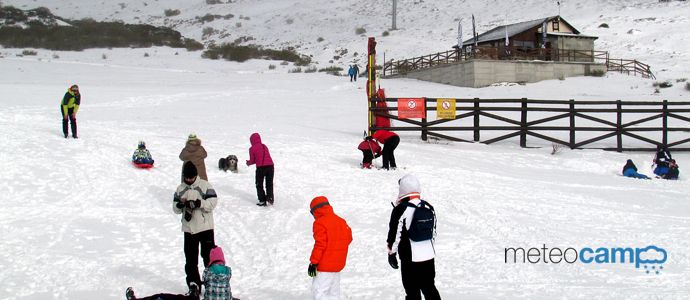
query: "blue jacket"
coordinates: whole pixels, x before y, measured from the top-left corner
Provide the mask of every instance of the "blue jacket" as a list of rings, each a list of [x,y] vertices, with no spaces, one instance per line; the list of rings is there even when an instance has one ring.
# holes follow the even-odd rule
[[[348,71],[348,75],[353,76],[351,75],[355,75],[355,69],[351,66],[350,66]]]

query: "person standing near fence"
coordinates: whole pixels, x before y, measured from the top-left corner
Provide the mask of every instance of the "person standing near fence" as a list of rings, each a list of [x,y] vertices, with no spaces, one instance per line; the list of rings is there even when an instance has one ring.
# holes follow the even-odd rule
[[[383,162],[383,169],[389,170],[390,168],[394,169],[398,168],[395,160],[394,151],[397,147],[400,141],[400,139],[398,135],[392,132],[385,130],[377,130],[372,136],[373,139],[384,145],[382,150]]]

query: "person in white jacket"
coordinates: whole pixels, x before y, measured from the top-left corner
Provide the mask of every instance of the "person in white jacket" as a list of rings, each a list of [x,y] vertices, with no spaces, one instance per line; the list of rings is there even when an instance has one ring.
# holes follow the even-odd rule
[[[416,210],[424,209],[433,214],[433,207],[420,198],[421,187],[418,180],[414,175],[408,174],[399,179],[399,194],[397,200],[393,202],[394,207],[390,218],[387,242],[389,264],[395,269],[399,269],[396,254],[400,256],[400,266],[403,286],[406,294],[405,300],[420,299],[422,293],[427,300],[441,299],[438,291],[435,286],[435,266],[434,262],[435,252],[433,244],[435,235],[435,216],[429,220],[431,226],[427,226],[424,230],[414,229],[414,238],[410,236],[411,227],[420,226],[418,220],[414,220]],[[422,238],[418,238],[419,231],[427,231],[421,234]]]
[[[199,245],[201,249],[201,255],[205,266],[209,265],[210,253],[211,249],[215,246],[214,235],[214,227],[213,210],[217,204],[217,196],[215,191],[211,185],[200,177],[195,166],[191,161],[186,161],[183,166],[183,182],[178,186],[174,195],[172,208],[175,214],[182,214],[181,225],[184,236],[184,250],[186,262],[185,266],[186,280],[190,294],[198,296],[200,291],[201,281],[198,268]]]

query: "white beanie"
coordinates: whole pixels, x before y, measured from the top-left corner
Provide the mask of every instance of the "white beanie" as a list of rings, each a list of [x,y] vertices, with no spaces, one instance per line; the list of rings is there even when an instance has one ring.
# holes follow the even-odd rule
[[[413,174],[408,174],[404,176],[399,180],[399,188],[398,201],[406,197],[415,195],[419,196],[421,192],[420,184],[418,180]]]

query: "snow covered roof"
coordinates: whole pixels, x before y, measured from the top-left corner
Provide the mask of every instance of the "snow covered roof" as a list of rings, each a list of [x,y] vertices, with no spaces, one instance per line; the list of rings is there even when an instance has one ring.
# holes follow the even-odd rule
[[[509,37],[519,34],[536,27],[541,26],[545,22],[558,18],[563,22],[569,25],[573,30],[575,34],[571,36],[586,37],[578,35],[580,32],[558,15],[545,18],[505,25],[496,27],[488,31],[483,33],[478,36],[478,43],[486,42],[504,39],[506,34],[506,26]],[[473,39],[464,40],[463,45],[470,45],[474,43]]]

